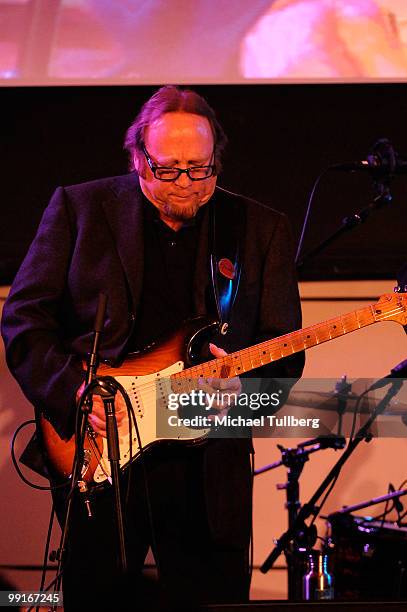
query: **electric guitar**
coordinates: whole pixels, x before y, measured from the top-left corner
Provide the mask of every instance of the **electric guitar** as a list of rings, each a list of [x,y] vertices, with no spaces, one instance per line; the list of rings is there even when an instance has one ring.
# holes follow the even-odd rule
[[[217,323],[203,323],[203,317],[191,320],[169,338],[144,352],[131,355],[117,368],[101,365],[98,370],[98,375],[109,375],[115,377],[128,393],[134,410],[143,450],[163,442],[159,435],[160,423],[168,422],[170,413],[168,398],[170,394],[188,393],[197,388],[198,379],[211,377],[222,378],[231,378],[344,335],[372,324],[384,321],[394,321],[407,326],[407,293],[383,294],[376,303],[318,324],[313,325],[209,361],[184,369],[185,364],[196,363],[199,347],[209,339]],[[44,445],[48,458],[57,474],[66,478],[71,474],[75,450],[75,435],[66,441],[60,438],[49,421],[41,416],[40,425]],[[106,439],[89,429],[85,443],[85,465],[82,478],[91,484],[102,483],[110,479],[110,466],[108,461]],[[127,422],[119,428],[121,467],[141,456],[133,423],[131,445],[129,435],[129,426]],[[204,441],[210,428],[192,428],[186,427],[174,427],[174,434],[169,436],[179,444],[196,445]]]

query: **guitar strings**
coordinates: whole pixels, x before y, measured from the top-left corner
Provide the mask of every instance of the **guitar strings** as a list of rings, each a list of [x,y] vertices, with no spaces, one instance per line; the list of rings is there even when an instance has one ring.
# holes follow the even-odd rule
[[[350,313],[347,315],[342,315],[323,324],[319,323],[308,327],[304,330],[298,330],[282,336],[278,338],[268,340],[263,343],[229,354],[223,357],[211,360],[200,365],[191,367],[166,377],[156,377],[152,380],[141,384],[137,386],[137,391],[142,390],[148,392],[153,390],[156,386],[157,381],[170,380],[175,380],[179,377],[183,383],[187,380],[191,381],[195,379],[198,381],[203,376],[193,376],[186,374],[190,371],[208,367],[215,362],[224,365],[230,365],[230,361],[238,354],[244,352],[245,356],[248,356],[252,364],[252,369],[278,361],[285,357],[300,351],[306,349],[306,342],[301,342],[299,337],[297,341],[305,346],[299,347],[286,355],[282,354],[276,358],[270,356],[273,351],[272,345],[267,352],[271,359],[265,363],[254,367],[252,357],[259,359],[258,351],[263,344],[273,345],[277,345],[281,343],[283,339],[293,334],[308,333],[315,329],[323,326],[355,313]],[[372,324],[384,321],[390,316],[405,312],[405,307],[397,307],[385,313],[382,312],[380,316],[375,316]],[[340,334],[323,341],[326,342],[361,328],[355,328],[347,332],[342,324],[343,330]],[[129,394],[134,394],[134,390],[125,388]],[[294,349],[294,345],[291,340],[291,346]],[[118,378],[122,377],[119,373]],[[314,346],[320,343],[315,343]],[[235,372],[234,376],[238,375]],[[232,377],[228,376],[225,379]],[[370,309],[373,307],[366,307]]]

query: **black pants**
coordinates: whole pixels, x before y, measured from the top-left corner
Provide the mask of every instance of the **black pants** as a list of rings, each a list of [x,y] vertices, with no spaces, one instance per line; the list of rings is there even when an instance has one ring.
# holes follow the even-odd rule
[[[65,610],[133,609],[137,610],[182,609],[191,610],[201,602],[241,602],[249,600],[249,565],[248,560],[251,514],[250,454],[234,451],[233,441],[212,440],[200,448],[187,449],[166,443],[146,455],[146,468],[153,526],[152,534],[143,473],[140,464],[135,463],[123,477],[122,492],[124,503],[128,569],[128,576],[121,576],[118,571],[118,552],[112,491],[109,485],[91,495],[93,518],[89,519],[84,504],[79,495],[75,495],[63,579]],[[147,551],[151,545],[158,567],[160,581],[156,588],[142,577],[142,570]],[[54,497],[59,521],[63,519],[66,493],[58,492]]]

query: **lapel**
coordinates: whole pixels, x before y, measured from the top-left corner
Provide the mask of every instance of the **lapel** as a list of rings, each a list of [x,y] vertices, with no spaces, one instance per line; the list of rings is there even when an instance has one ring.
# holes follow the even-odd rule
[[[210,269],[210,263],[211,249],[217,258],[226,257],[234,261],[237,242],[240,242],[239,253],[240,262],[242,265],[245,226],[243,205],[238,202],[236,198],[231,198],[228,192],[217,186],[211,199],[205,207],[205,212],[202,222],[197,254],[194,283],[194,303],[196,315],[208,315],[218,319],[215,295]],[[217,207],[220,212],[216,215],[216,240],[210,220],[211,210],[214,213]],[[231,313],[226,316],[227,320]]]
[[[210,279],[209,252],[209,212],[211,203],[209,202],[205,207],[204,213],[201,225],[198,245],[197,250],[194,279],[194,303],[195,315],[199,316],[208,314],[207,301],[206,297]]]
[[[210,267],[210,258],[213,239],[210,220],[211,210],[214,210],[216,206],[224,207],[229,205],[229,200],[226,192],[217,186],[211,199],[205,206],[205,211],[202,221],[199,242],[197,250],[197,257],[195,270],[194,287],[194,304],[196,316],[205,315],[217,319],[217,312],[213,286],[211,278]],[[229,214],[233,214],[232,210]]]
[[[113,236],[115,245],[124,270],[129,290],[134,314],[138,305],[142,286],[144,260],[143,223],[143,216],[142,195],[136,173],[132,173],[119,178],[111,187],[111,197],[107,197],[102,205]]]

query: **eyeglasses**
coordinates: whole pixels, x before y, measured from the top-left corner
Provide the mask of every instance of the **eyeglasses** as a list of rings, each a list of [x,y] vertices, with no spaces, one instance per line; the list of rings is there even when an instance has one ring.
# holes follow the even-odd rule
[[[150,168],[155,178],[161,181],[171,182],[177,180],[185,172],[191,181],[198,181],[207,179],[214,175],[215,171],[215,165],[210,165],[196,166],[184,169],[173,167],[167,167],[155,165],[145,147],[143,146],[143,152]],[[211,161],[214,156],[214,151],[211,157]]]

